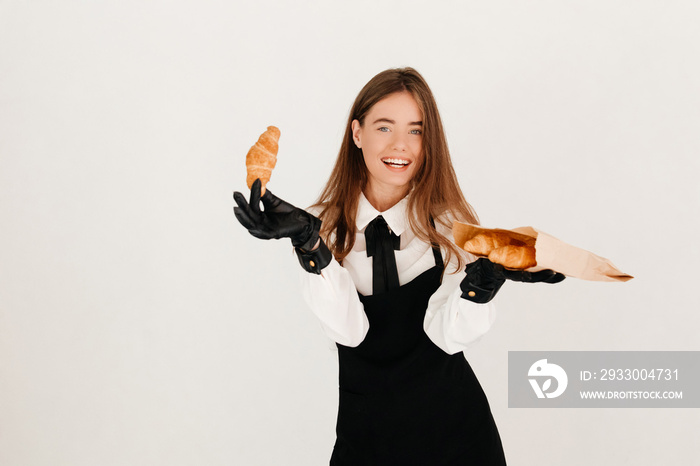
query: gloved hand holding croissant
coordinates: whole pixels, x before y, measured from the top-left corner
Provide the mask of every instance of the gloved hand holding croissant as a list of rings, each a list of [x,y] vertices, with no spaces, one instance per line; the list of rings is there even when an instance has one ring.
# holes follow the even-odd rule
[[[255,237],[263,239],[278,239],[284,237],[291,237],[293,246],[306,250],[312,249],[318,240],[321,221],[314,216],[290,204],[275,196],[265,187],[276,164],[280,131],[276,126],[269,126],[250,149],[246,157],[247,177],[247,186],[252,189],[249,203],[240,192],[234,192],[234,199],[238,207],[234,207],[234,213],[239,222]],[[264,212],[260,208],[260,201],[264,207]]]
[[[234,199],[237,205],[233,210],[238,221],[254,236],[261,239],[278,239],[286,237],[290,238],[303,268],[311,273],[320,274],[322,269],[328,265],[332,259],[332,254],[319,236],[321,220],[313,215],[275,196],[266,187],[276,163],[280,130],[271,125],[259,138],[255,145],[253,145],[246,156],[247,183],[251,191],[249,202],[240,192],[234,192]],[[259,207],[262,202],[264,210]]]
[[[265,194],[261,196],[261,189],[262,183],[260,179],[253,181],[249,203],[240,192],[234,192],[234,199],[237,205],[234,209],[234,213],[239,222],[254,236],[261,239],[279,239],[285,237],[291,238],[293,246],[307,251],[313,249],[319,238],[321,222],[318,218],[301,209],[296,207],[273,195],[270,190],[266,190]],[[260,201],[264,205],[264,210],[260,210]]]

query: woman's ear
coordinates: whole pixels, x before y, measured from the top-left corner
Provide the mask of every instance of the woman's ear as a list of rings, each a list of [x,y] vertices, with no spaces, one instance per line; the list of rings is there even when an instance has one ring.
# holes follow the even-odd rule
[[[352,131],[353,140],[356,146],[361,149],[361,126],[358,120],[356,119],[354,120],[353,120],[351,125]]]

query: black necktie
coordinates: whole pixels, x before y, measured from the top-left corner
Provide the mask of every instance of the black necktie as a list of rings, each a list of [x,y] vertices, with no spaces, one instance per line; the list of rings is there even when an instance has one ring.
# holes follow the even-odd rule
[[[399,287],[399,282],[394,251],[400,249],[400,237],[391,232],[386,222],[381,215],[370,222],[366,228],[365,233],[367,248],[367,256],[373,258],[373,294],[381,293]]]

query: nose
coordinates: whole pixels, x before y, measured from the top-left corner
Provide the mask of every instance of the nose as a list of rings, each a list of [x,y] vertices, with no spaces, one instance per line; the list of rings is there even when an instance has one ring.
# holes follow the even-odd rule
[[[394,150],[401,151],[405,151],[407,147],[407,135],[403,134],[399,132],[395,132],[397,133],[394,133],[394,137],[392,143],[392,147]]]

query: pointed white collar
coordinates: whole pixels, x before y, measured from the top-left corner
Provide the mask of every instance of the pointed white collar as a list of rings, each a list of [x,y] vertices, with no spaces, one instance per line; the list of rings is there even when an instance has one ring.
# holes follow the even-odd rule
[[[405,197],[391,208],[381,213],[372,206],[362,192],[359,199],[358,208],[356,219],[356,224],[358,231],[363,231],[370,222],[379,215],[382,215],[391,230],[397,235],[401,235],[408,227],[407,208],[408,200],[408,196]]]

